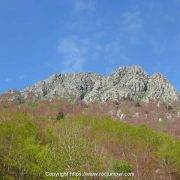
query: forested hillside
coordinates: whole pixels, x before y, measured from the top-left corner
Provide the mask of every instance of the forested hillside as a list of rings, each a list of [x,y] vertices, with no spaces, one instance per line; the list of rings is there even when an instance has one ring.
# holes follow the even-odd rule
[[[177,132],[173,134],[171,129],[168,129],[170,123],[157,121],[153,123],[152,120],[143,121],[134,121],[129,123],[109,116],[102,110],[102,106],[112,108],[113,104],[107,104],[101,105],[96,104],[86,105],[80,102],[75,104],[57,100],[55,101],[44,101],[34,102],[30,101],[21,104],[6,102],[1,102],[0,113],[0,179],[52,179],[51,175],[47,176],[47,172],[92,172],[96,173],[100,172],[129,173],[134,173],[134,177],[120,177],[123,179],[178,179],[180,171],[180,143]],[[132,105],[127,105],[132,108],[142,108],[141,104]],[[166,111],[175,111],[175,106],[170,109]],[[124,102],[123,108],[127,102]]]

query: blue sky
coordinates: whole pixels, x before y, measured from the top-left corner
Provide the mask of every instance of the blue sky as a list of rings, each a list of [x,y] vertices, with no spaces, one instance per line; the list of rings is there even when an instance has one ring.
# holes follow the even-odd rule
[[[55,73],[66,72],[76,72],[85,71],[106,74],[120,66],[137,64],[141,66],[150,74],[158,71],[164,74],[179,91],[180,89],[180,7],[180,0],[37,0],[0,0],[0,93],[10,89],[21,89]]]

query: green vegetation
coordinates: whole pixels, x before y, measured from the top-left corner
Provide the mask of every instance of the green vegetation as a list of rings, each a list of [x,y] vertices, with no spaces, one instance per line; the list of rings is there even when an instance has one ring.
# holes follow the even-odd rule
[[[59,112],[56,119],[59,120],[61,120],[65,118],[65,116],[63,112]]]
[[[21,112],[12,112],[6,109],[0,110],[0,179],[46,179],[50,178],[45,176],[45,172],[65,172],[69,171],[74,172],[120,172],[124,173],[135,172],[135,179],[148,179],[152,177],[158,178],[160,176],[178,178],[180,170],[180,141],[177,140],[163,133],[157,132],[145,126],[134,126],[126,123],[113,120],[108,117],[96,117],[88,115],[79,115],[72,117],[63,117],[64,121],[60,121],[55,118],[50,120],[46,116],[40,117]]]

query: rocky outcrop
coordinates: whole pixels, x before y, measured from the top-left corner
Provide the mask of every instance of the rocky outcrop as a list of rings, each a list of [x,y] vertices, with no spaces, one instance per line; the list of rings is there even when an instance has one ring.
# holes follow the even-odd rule
[[[118,101],[122,99],[131,99],[135,100],[135,99],[143,94],[146,90],[146,88],[148,80],[148,76],[144,70],[141,67],[137,66],[133,66],[131,67],[123,67],[118,69],[110,75],[104,78],[101,82],[97,82],[91,92],[86,96],[84,100],[88,102],[94,101],[94,99],[98,99],[103,102],[109,100]]]
[[[29,93],[33,94],[38,99],[46,99],[61,98],[69,100],[73,100],[78,98],[83,100],[88,103],[97,101],[104,102],[110,100],[115,101],[119,101],[122,99],[128,99],[136,101],[142,101],[157,100],[161,101],[165,103],[171,103],[178,100],[178,95],[175,89],[165,77],[158,73],[150,77],[141,67],[137,66],[132,66],[128,67],[122,67],[118,69],[111,74],[107,76],[103,76],[93,73],[87,73],[65,74],[56,74],[47,79],[36,84],[21,91],[21,93],[26,99]]]
[[[178,101],[180,101],[180,92],[178,92]]]
[[[101,76],[91,73],[79,73],[75,74],[56,74],[47,79],[36,84],[23,90],[21,93],[26,97],[31,93],[38,99],[46,99],[61,98],[69,100],[72,100],[78,98],[83,99],[93,88],[96,81],[101,80]]]
[[[170,83],[162,74],[158,73],[150,77],[147,85],[147,89],[145,99],[147,100],[152,99],[157,100],[155,99],[160,99],[162,101],[167,103],[171,103],[173,101],[178,101],[178,95],[175,89]]]

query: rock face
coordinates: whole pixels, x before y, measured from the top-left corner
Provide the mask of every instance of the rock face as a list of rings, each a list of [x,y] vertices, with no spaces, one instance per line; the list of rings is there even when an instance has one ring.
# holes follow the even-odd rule
[[[162,74],[158,73],[150,77],[147,86],[146,99],[160,99],[162,101],[167,103],[171,103],[173,101],[177,101],[178,99],[178,94],[174,88],[169,82]]]
[[[122,99],[132,99],[134,100],[145,92],[148,80],[148,77],[145,71],[140,67],[136,66],[131,66],[133,67],[123,67],[118,69],[110,75],[106,77],[101,81],[96,83],[94,87],[90,93],[86,96],[84,100],[88,102],[89,102],[93,101],[97,99],[103,102],[109,100],[118,101]]]
[[[123,99],[128,99],[136,101],[143,101],[156,100],[161,101],[165,103],[171,103],[178,100],[178,94],[174,88],[165,77],[158,73],[150,77],[141,67],[137,66],[132,66],[128,67],[121,67],[111,74],[107,76],[103,76],[93,73],[87,73],[65,74],[56,74],[47,79],[36,84],[21,91],[21,95],[27,98],[28,94],[32,94],[38,99],[46,99],[61,98],[69,100],[80,99],[88,103],[97,101],[100,102],[104,102],[110,100],[115,101],[119,101]]]
[[[180,92],[178,92],[178,99],[180,102]]]
[[[101,80],[102,77],[98,75],[91,73],[79,73],[75,74],[56,74],[47,79],[36,84],[30,87],[25,89],[21,92],[24,96],[26,98],[29,94],[33,94],[39,99],[46,99],[61,98],[69,100],[72,100],[76,98],[84,99],[85,95],[91,92],[93,88],[96,81]]]

